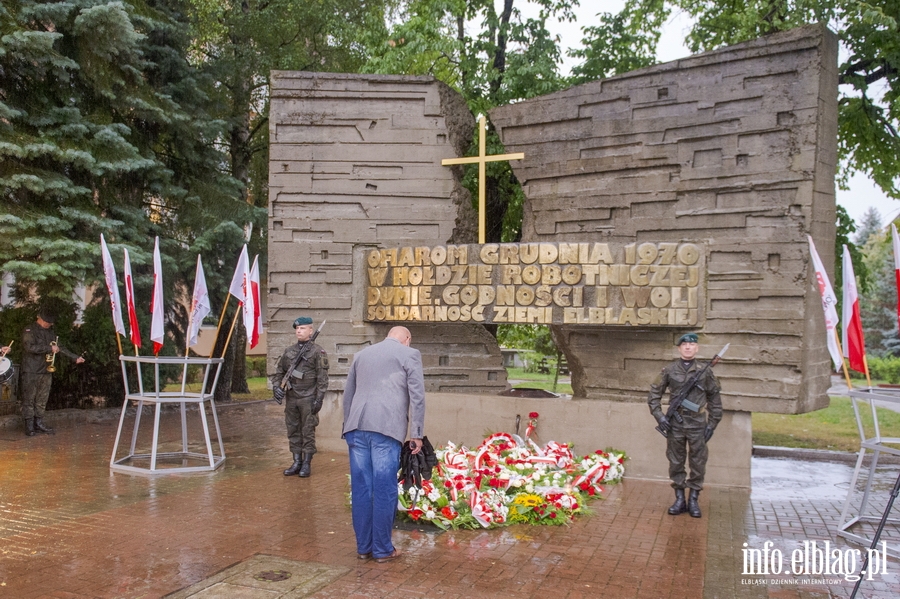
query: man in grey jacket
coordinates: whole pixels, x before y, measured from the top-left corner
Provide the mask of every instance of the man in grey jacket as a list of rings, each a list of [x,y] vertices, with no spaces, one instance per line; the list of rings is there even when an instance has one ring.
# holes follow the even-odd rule
[[[400,449],[408,431],[413,454],[421,452],[425,413],[423,368],[420,351],[410,348],[411,334],[404,326],[392,327],[385,340],[356,353],[348,374],[343,399],[344,416],[343,433],[349,448],[351,483],[352,520],[356,536],[359,559],[374,558],[379,564],[398,557],[400,553],[391,543],[391,535],[398,499],[398,477]]]

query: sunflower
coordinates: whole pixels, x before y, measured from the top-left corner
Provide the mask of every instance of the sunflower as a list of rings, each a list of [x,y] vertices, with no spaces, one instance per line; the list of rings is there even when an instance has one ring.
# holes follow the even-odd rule
[[[544,503],[544,499],[541,496],[533,494],[526,494],[525,493],[516,495],[513,501],[514,504],[521,505],[528,507],[536,507],[541,505]]]

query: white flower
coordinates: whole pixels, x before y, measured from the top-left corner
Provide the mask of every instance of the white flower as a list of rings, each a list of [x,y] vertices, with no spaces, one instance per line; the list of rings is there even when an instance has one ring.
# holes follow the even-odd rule
[[[434,519],[436,515],[434,511],[429,509],[425,514],[426,518],[430,519]]]

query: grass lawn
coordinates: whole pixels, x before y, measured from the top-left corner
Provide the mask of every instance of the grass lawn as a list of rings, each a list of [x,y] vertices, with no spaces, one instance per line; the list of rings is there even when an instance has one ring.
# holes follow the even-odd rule
[[[855,452],[859,450],[859,437],[855,418],[850,399],[846,397],[832,397],[830,406],[826,409],[799,415],[787,415],[763,413],[752,413],[752,438],[755,445],[835,450]],[[900,413],[877,407],[881,435],[888,437],[900,437]],[[869,408],[863,405],[861,411],[867,436],[873,436],[872,417]]]
[[[272,392],[266,388],[267,379],[263,377],[248,378],[247,381],[250,392],[245,394],[232,393],[232,397],[234,401],[252,401],[268,399],[272,398]],[[195,392],[200,392],[200,383],[186,385],[186,391]],[[166,386],[165,391],[180,391],[180,384],[175,384]]]
[[[526,372],[520,368],[507,368],[508,379],[512,380],[521,381],[514,384],[512,388],[536,388],[557,393],[567,394],[572,395],[572,388],[570,383],[558,383],[555,391],[553,388],[553,373],[549,374],[543,374],[530,372]],[[560,375],[560,379],[570,380],[568,375],[564,376]]]

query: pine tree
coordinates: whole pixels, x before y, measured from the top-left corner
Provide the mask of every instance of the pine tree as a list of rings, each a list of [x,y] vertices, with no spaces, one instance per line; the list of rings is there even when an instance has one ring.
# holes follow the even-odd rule
[[[14,275],[18,302],[61,300],[63,306],[70,301],[75,286],[101,280],[98,237],[104,232],[117,262],[121,260],[121,246],[130,247],[139,297],[149,297],[153,237],[161,236],[170,333],[183,338],[186,311],[174,300],[190,293],[197,251],[205,254],[209,283],[229,278],[248,223],[263,223],[266,214],[241,201],[240,185],[225,172],[223,153],[217,148],[226,128],[223,122],[212,117],[214,81],[186,60],[191,40],[186,15],[187,3],[179,0],[71,0],[67,2],[4,0],[0,10],[0,271]],[[222,306],[221,286],[212,292]]]

